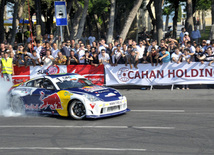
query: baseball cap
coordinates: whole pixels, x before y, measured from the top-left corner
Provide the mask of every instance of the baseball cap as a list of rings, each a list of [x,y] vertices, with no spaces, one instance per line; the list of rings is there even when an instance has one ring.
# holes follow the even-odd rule
[[[187,32],[185,32],[184,35],[189,35],[189,33]]]
[[[206,43],[209,44],[210,44],[210,40],[207,40]]]

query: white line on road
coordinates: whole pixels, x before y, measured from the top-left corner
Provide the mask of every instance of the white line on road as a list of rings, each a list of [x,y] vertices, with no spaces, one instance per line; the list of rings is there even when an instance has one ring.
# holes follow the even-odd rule
[[[91,128],[106,129],[126,129],[131,128],[146,129],[164,129],[168,130],[171,129],[171,130],[176,128],[174,127],[162,127],[146,126],[53,126],[41,125],[43,126],[37,125],[19,125],[9,126],[7,125],[3,126],[4,125],[0,126],[0,128]]]
[[[133,112],[151,112],[164,113],[183,113],[186,111],[184,110],[130,110]]]
[[[130,148],[131,149],[124,148],[81,148],[65,147],[0,147],[0,150],[78,150],[82,151],[80,150],[85,151],[83,150],[92,151],[146,151],[146,149],[138,149]]]

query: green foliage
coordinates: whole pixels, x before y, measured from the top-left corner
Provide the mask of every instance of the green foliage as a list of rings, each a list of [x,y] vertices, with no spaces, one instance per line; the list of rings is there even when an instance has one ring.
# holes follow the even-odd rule
[[[211,0],[197,0],[196,5],[196,10],[206,10],[211,9]]]
[[[108,12],[108,10],[110,6],[110,4],[111,4],[109,0],[89,0],[89,5],[88,9],[89,13],[100,14]]]
[[[172,13],[173,9],[171,5],[167,5],[169,6],[165,6],[163,10],[163,15],[170,15]]]

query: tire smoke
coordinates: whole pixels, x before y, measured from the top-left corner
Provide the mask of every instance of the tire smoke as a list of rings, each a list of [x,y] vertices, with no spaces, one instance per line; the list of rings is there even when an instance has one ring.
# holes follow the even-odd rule
[[[14,117],[19,116],[22,114],[20,113],[16,113],[11,110],[9,106],[9,102],[7,97],[7,93],[12,86],[12,83],[10,82],[4,81],[4,80],[0,78],[0,116],[9,117]]]

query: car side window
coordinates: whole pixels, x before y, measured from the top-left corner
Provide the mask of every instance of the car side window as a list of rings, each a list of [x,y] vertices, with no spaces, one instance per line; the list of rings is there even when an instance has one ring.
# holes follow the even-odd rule
[[[34,87],[34,82],[36,81],[32,80],[34,81],[30,81],[25,85],[28,87]]]
[[[36,81],[35,79],[34,87],[39,88],[44,88],[43,85],[43,79],[37,79]]]
[[[48,79],[45,79],[43,85],[43,86],[45,89],[54,90],[55,88],[54,84]]]

